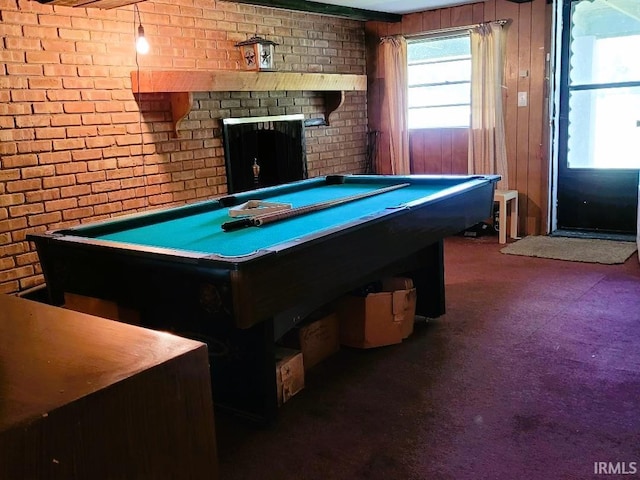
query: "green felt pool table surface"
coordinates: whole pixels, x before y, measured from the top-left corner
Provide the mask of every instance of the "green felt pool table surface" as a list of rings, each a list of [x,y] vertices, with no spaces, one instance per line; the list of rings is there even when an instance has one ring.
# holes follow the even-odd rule
[[[400,275],[411,279],[416,290],[416,313],[433,319],[445,313],[444,253],[443,240],[491,216],[497,176],[429,176],[333,175],[240,193],[202,202],[119,217],[105,221],[27,236],[36,244],[51,304],[63,305],[67,293],[105,300],[138,312],[141,325],[205,341],[209,345],[211,375],[215,405],[258,421],[273,419],[277,413],[274,342],[309,316],[354,289],[386,277]],[[295,208],[407,183],[407,186],[263,226],[224,231],[221,224],[234,220],[228,209],[255,200],[289,203]]]
[[[347,224],[353,224],[360,220],[365,221],[373,216],[401,208],[409,208],[412,202],[429,201],[469,181],[469,179],[440,177],[413,181],[405,187],[258,227],[249,227],[233,231],[223,231],[222,224],[231,220],[228,208],[213,204],[210,210],[193,212],[187,209],[177,217],[135,224],[113,223],[113,228],[105,232],[103,228],[95,232],[91,227],[78,227],[75,232],[99,240],[139,246],[177,250],[224,257],[241,257],[310,235],[321,235]],[[361,178],[354,182],[347,177],[343,183],[332,184],[324,181],[310,181],[303,187],[293,191],[277,188],[266,189],[268,193],[256,196],[269,201],[289,203],[294,208],[302,207],[321,202],[338,199],[375,191],[404,181],[385,177]],[[238,195],[238,200],[247,201],[242,196]]]

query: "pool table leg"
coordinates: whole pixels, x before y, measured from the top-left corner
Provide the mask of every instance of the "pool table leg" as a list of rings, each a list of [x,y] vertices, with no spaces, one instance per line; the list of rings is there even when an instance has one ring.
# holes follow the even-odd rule
[[[172,306],[164,303],[153,305],[149,304],[142,316],[142,325],[148,328],[167,330],[178,335],[206,343],[208,351],[213,399],[216,412],[224,411],[259,424],[267,425],[275,420],[277,413],[276,365],[273,320],[268,319],[246,329],[236,328],[231,319],[221,314],[213,314],[194,307],[196,302],[174,302],[176,310],[172,310]],[[198,290],[192,286],[191,290]]]
[[[240,329],[220,324],[207,327],[194,336],[208,345],[214,403],[217,408],[258,423],[267,425],[273,422],[277,415],[276,362],[273,335],[273,320],[265,320],[248,329]]]
[[[406,272],[406,276],[412,278],[417,294],[417,298],[416,313],[425,317],[434,318],[444,314],[446,310],[445,303],[444,260],[444,254],[443,241],[440,240],[417,252],[417,269]]]

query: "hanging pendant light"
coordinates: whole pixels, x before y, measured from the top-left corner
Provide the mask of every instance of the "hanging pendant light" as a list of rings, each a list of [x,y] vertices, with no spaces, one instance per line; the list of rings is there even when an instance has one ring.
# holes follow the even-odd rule
[[[140,24],[138,27],[138,35],[136,41],[136,49],[138,53],[142,54],[146,54],[149,52],[150,46],[145,36],[143,26]]]
[[[142,54],[146,54],[150,51],[150,46],[148,40],[146,39],[144,29],[141,23],[140,13],[137,4],[134,5],[135,14],[137,15],[138,23],[136,43],[136,49],[137,53]]]

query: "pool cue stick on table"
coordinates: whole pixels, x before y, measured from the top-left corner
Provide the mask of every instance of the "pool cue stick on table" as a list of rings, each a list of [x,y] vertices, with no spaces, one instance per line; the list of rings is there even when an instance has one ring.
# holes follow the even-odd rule
[[[373,191],[361,193],[338,199],[325,201],[284,211],[235,220],[224,223],[221,226],[224,231],[232,231],[253,226],[260,226],[278,221],[295,217],[357,200],[377,195],[409,186],[411,183],[402,183],[378,189]]]

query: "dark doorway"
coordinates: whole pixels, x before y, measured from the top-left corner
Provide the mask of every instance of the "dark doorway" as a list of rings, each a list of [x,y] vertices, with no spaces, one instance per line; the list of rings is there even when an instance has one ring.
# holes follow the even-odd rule
[[[304,115],[300,115],[236,118],[223,119],[224,143],[228,193],[236,193],[257,188],[272,186],[303,179],[307,177],[306,157],[304,145]]]
[[[557,197],[557,229],[624,234],[636,234],[638,174],[640,163],[640,123],[638,113],[640,106],[640,69],[636,60],[640,39],[640,20],[637,15],[636,0],[622,0],[615,5],[605,0],[564,0],[561,75],[559,149]]]

